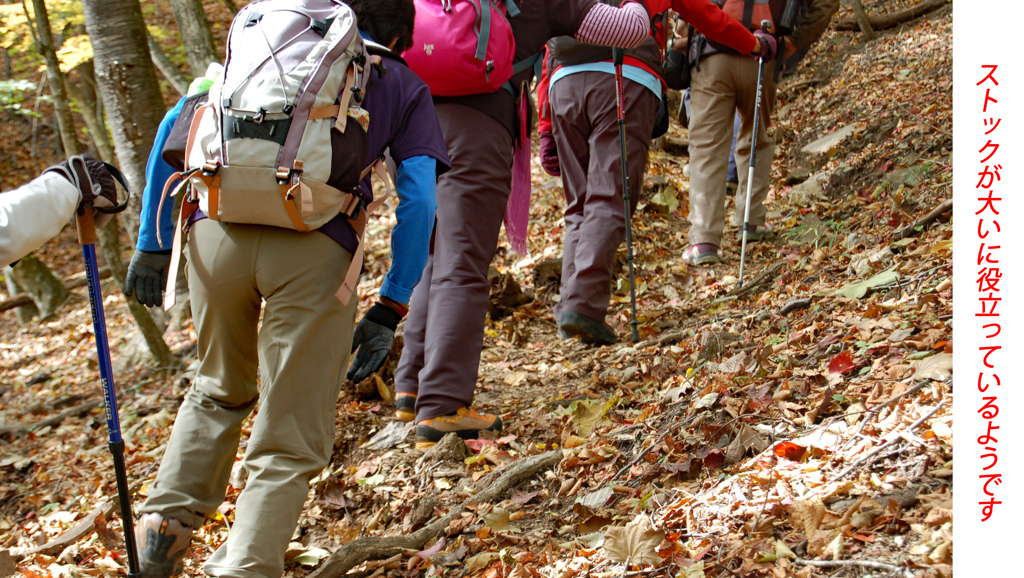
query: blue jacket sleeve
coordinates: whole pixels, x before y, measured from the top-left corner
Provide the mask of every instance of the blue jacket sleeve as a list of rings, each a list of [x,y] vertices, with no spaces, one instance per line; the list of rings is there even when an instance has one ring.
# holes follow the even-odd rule
[[[182,110],[185,98],[182,98],[165,116],[161,122],[147,163],[146,174],[146,186],[144,190],[140,220],[140,228],[137,245],[138,250],[151,252],[170,250],[174,232],[174,217],[173,213],[174,199],[169,197],[165,200],[161,215],[161,223],[155,222],[164,185],[168,178],[177,171],[162,159],[161,152],[173,126]],[[158,227],[165,246],[161,247],[157,239]]]
[[[420,155],[403,160],[397,170],[397,190],[399,202],[396,212],[397,223],[392,231],[391,245],[392,249],[392,263],[380,289],[380,295],[404,304],[409,302],[414,288],[419,281],[427,261],[437,205],[436,196],[436,160],[430,156]]]

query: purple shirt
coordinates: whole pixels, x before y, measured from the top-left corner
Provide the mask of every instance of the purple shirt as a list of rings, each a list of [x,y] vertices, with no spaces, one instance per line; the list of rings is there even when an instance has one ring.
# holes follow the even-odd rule
[[[443,135],[427,85],[404,64],[394,58],[382,55],[382,62],[387,72],[382,80],[373,68],[362,107],[369,112],[367,165],[379,158],[389,148],[391,157],[398,166],[405,160],[417,156],[428,156],[436,160],[437,174],[442,174],[451,168]],[[346,218],[340,215],[318,229],[351,252],[355,251],[358,241],[354,231]],[[367,175],[358,187],[358,194],[364,198],[372,198],[371,176]]]

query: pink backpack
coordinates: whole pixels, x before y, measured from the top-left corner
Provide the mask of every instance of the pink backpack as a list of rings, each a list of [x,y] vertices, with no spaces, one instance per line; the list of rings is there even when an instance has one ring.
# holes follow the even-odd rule
[[[508,18],[517,16],[520,12],[512,0],[414,0],[416,10],[414,44],[402,56],[414,72],[424,80],[434,96],[457,96],[495,92],[512,77],[515,42]]]

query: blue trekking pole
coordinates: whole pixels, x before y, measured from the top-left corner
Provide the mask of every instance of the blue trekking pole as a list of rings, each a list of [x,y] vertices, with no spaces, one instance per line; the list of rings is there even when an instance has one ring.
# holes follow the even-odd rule
[[[738,289],[743,286],[745,258],[753,184],[755,169],[756,145],[758,134],[759,117],[762,93],[764,66],[764,57],[758,57],[758,75],[756,89],[756,97],[754,114],[751,146],[747,182],[741,251],[741,261],[738,282]],[[761,24],[761,30],[766,33],[770,33],[771,22],[764,20]]]
[[[86,265],[86,275],[96,344],[109,438],[108,446],[113,457],[128,564],[130,577],[140,576],[140,568],[134,533],[134,522],[124,457],[125,444],[122,438],[109,348],[95,248],[97,237],[92,207],[79,207],[76,217],[79,241],[82,247]],[[129,193],[124,177],[108,164],[108,170],[113,169],[112,174]],[[70,161],[75,162],[74,156]]]
[[[627,258],[631,305],[631,340],[634,344],[640,341],[637,318],[633,247],[631,229],[631,206],[629,190],[624,98],[623,79],[622,69],[624,60],[623,48],[614,47],[613,52],[615,75],[617,119],[621,149],[620,162],[623,184],[622,193],[624,205],[626,232]]]

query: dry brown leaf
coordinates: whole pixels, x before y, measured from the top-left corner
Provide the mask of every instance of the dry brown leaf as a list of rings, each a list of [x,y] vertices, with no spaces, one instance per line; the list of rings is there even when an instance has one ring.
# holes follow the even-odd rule
[[[661,559],[656,550],[664,538],[664,532],[653,529],[645,516],[639,516],[627,525],[608,528],[605,533],[604,549],[609,559],[617,563],[629,562],[636,565],[654,565],[660,563]]]

